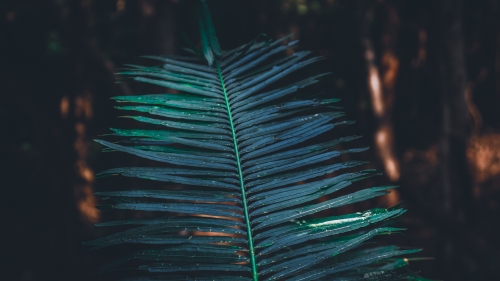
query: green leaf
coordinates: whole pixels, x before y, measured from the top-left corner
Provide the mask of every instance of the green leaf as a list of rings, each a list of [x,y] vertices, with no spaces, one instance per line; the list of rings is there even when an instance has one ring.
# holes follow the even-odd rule
[[[214,56],[212,51],[210,39],[209,37],[210,35],[208,32],[205,20],[204,20],[203,16],[200,5],[197,6],[198,19],[198,23],[199,27],[202,46],[202,51],[205,57],[205,58],[210,66],[212,65],[214,60]]]
[[[195,245],[184,244],[178,246],[155,250],[141,250],[113,262],[105,267],[105,269],[113,267],[129,261],[135,259],[159,261],[176,261],[198,263],[204,263],[208,262],[217,263],[232,263],[243,262],[247,260],[246,256],[238,255],[237,252],[243,250],[242,248],[233,246],[213,245]]]
[[[221,117],[226,117],[222,114],[217,112],[208,114],[193,110],[178,110],[170,108],[166,108],[157,106],[120,106],[115,108],[122,110],[132,110],[134,111],[150,113],[150,114],[174,119],[199,121],[212,122],[227,124],[227,120],[226,120]]]
[[[134,155],[151,160],[179,165],[195,167],[210,168],[217,169],[234,171],[234,166],[228,165],[230,163],[232,163],[224,158],[212,158],[196,156],[187,156],[183,154],[166,153],[146,151],[134,148],[124,146],[100,140],[94,140],[97,142],[110,148],[111,148]],[[228,164],[222,164],[227,162]]]
[[[208,97],[218,97],[216,90],[210,90],[206,88],[204,89],[200,87],[197,87],[193,85],[185,84],[180,84],[163,80],[152,79],[141,77],[135,77],[134,80],[147,83],[156,85],[173,89],[178,90],[189,93]]]
[[[162,218],[144,219],[133,219],[114,221],[96,224],[96,226],[112,226],[135,225],[149,225],[169,223],[171,225],[188,224],[202,226],[234,227],[244,227],[244,224],[238,221],[233,220],[229,220],[217,218],[195,217],[160,217]]]
[[[237,193],[200,191],[188,190],[190,191],[180,191],[158,190],[130,190],[126,191],[119,191],[101,192],[97,192],[94,194],[101,196],[119,197],[142,198],[153,198],[157,199],[178,200],[186,201],[209,202],[231,202],[238,203],[240,200],[234,197],[238,195]]]
[[[342,174],[338,176],[312,182],[271,190],[272,191],[263,192],[250,196],[248,200],[251,202],[254,201],[258,201],[249,206],[252,208],[272,204],[278,201],[279,199],[284,200],[289,200],[298,197],[305,196],[319,192],[325,192],[332,187],[344,182],[350,182],[363,179],[363,178],[382,174],[374,170],[366,170],[358,172]]]
[[[180,240],[175,237],[166,235],[162,236],[158,234],[173,233],[178,233],[183,231],[200,233],[203,232],[216,232],[221,234],[232,235],[236,234],[241,235],[245,235],[245,232],[233,227],[223,227],[210,225],[204,226],[194,225],[192,220],[187,222],[175,222],[175,224],[170,222],[157,224],[146,225],[141,227],[133,228],[123,232],[119,232],[105,237],[86,242],[85,245],[90,245],[100,248],[112,245],[127,243],[144,243],[169,244],[173,244],[186,243],[185,239]],[[193,241],[189,241],[189,243],[196,243],[200,244],[215,241],[216,243],[225,242],[230,242],[239,241],[229,238],[221,237],[217,238],[209,237],[211,239],[196,237]],[[242,251],[245,249],[238,249],[238,251]]]
[[[228,236],[212,236],[208,237],[200,236],[171,235],[137,235],[135,236],[128,236],[115,238],[111,239],[91,241],[84,243],[84,245],[95,246],[91,249],[97,249],[113,245],[126,244],[138,244],[161,245],[168,245],[191,244],[204,244],[227,243],[245,243],[245,239],[240,238],[236,238]]]
[[[216,73],[215,69],[208,66],[192,63],[187,62],[169,58],[164,56],[142,56],[142,57],[161,61],[170,64],[185,68],[189,68],[205,72],[211,72],[215,74],[217,74]]]
[[[244,217],[240,214],[241,208],[234,206],[219,204],[207,204],[185,203],[151,203],[141,202],[139,203],[119,203],[108,205],[104,205],[103,208],[110,209],[128,210],[132,210],[164,212],[180,213],[189,214],[198,214],[214,216],[221,216],[237,218],[241,218]]]
[[[279,195],[266,198],[255,203],[248,207],[252,209],[251,216],[273,212],[279,210],[296,206],[311,201],[340,190],[352,184],[353,182],[367,178],[375,174],[356,174],[352,173],[347,176],[353,176],[351,180],[336,181],[338,177],[333,178],[333,180],[326,180],[298,186],[294,189],[286,188],[278,190]],[[280,202],[278,203],[272,203],[274,202]],[[259,208],[261,206],[265,207]]]
[[[254,219],[253,223],[258,225],[253,228],[256,229],[260,229],[285,222],[293,219],[297,219],[309,215],[314,214],[321,211],[350,204],[383,195],[387,194],[386,190],[394,186],[384,186],[382,187],[374,187],[332,199],[316,204],[295,209],[283,211],[259,217]]]
[[[177,272],[189,272],[212,271],[239,272],[246,272],[250,271],[250,268],[245,266],[229,264],[225,265],[217,264],[201,264],[185,265],[173,263],[156,263],[151,265],[144,265],[139,267],[139,269],[154,273]]]
[[[376,229],[369,232],[334,246],[330,244],[329,247],[316,247],[316,252],[284,262],[279,263],[262,271],[261,274],[280,272],[270,277],[270,280],[278,279],[289,276],[294,273],[301,271],[304,269],[309,268],[327,259],[338,255],[342,253],[360,246],[364,242],[379,234],[379,233],[384,230]]]
[[[228,130],[228,125],[210,124],[193,123],[177,122],[168,120],[156,119],[140,116],[125,116],[138,121],[156,125],[159,125],[174,129],[179,129],[181,130],[192,131],[210,133],[221,134],[222,136],[219,136],[218,139],[228,139],[224,137]]]
[[[338,263],[332,267],[329,267],[318,269],[304,273],[300,275],[289,279],[295,281],[316,279],[321,277],[355,268],[381,260],[400,255],[412,254],[421,250],[401,250],[399,251],[390,251],[382,253],[367,255],[354,259],[339,263]],[[269,278],[265,280],[276,280],[272,278]]]
[[[208,113],[214,114],[216,112],[226,113],[225,109],[222,104],[219,103],[218,99],[206,98],[202,98],[193,96],[189,96],[180,94],[158,94],[154,95],[130,96],[119,96],[112,98],[120,102],[129,102],[145,104],[152,105],[160,105],[177,108],[196,110]]]
[[[202,15],[205,21],[205,24],[210,46],[214,53],[217,57],[221,56],[221,50],[217,39],[215,33],[215,29],[213,25],[210,13],[207,5],[205,1],[201,1],[202,3],[201,7],[202,13]]]
[[[114,97],[115,102],[125,104],[115,108],[128,111],[126,118],[135,119],[130,128],[111,129],[117,141],[95,140],[106,147],[104,151],[122,152],[153,161],[141,161],[142,167],[111,168],[100,173],[98,177],[120,176],[158,182],[154,187],[126,190],[111,189],[95,193],[103,198],[102,210],[128,210],[122,220],[99,223],[95,226],[120,228],[114,234],[83,243],[93,249],[110,247],[134,250],[105,267],[104,271],[134,270],[138,276],[124,279],[129,281],[174,280],[253,280],[329,280],[344,281],[419,280],[419,275],[408,270],[407,260],[395,257],[413,253],[417,250],[402,250],[394,246],[373,247],[371,241],[378,235],[397,232],[403,229],[372,225],[398,217],[406,211],[397,206],[327,217],[321,211],[352,204],[387,194],[392,186],[358,188],[356,182],[382,173],[374,170],[362,170],[358,167],[367,163],[354,154],[367,150],[350,145],[360,136],[335,136],[337,127],[355,123],[344,119],[345,113],[336,104],[339,100],[319,88],[319,80],[328,73],[309,75],[315,71],[303,71],[323,58],[310,55],[310,51],[299,50],[287,57],[284,51],[297,47],[297,41],[290,41],[291,35],[272,41],[262,34],[250,42],[228,51],[220,48],[210,13],[204,0],[196,4],[201,45],[201,51],[193,44],[184,49],[190,56],[165,55],[144,57],[160,64],[155,66],[129,65],[118,74],[137,81],[172,89],[181,93],[169,94],[163,93]]]
[[[268,230],[261,236],[271,236],[258,244],[256,248],[266,248],[261,251],[261,255],[266,255],[290,246],[295,245],[312,240],[340,234],[350,231],[356,230],[374,223],[398,216],[405,212],[403,210],[387,211],[371,215],[369,211],[362,214],[350,214],[340,218],[334,217],[323,219],[318,219],[304,222],[298,226],[289,224],[279,228]]]
[[[193,276],[183,276],[185,275],[178,276],[166,275],[164,276],[160,276],[138,277],[134,277],[122,279],[122,281],[162,281],[166,280],[181,281],[251,281],[252,279],[247,277],[237,276],[232,275],[220,276],[201,276],[197,275]]]

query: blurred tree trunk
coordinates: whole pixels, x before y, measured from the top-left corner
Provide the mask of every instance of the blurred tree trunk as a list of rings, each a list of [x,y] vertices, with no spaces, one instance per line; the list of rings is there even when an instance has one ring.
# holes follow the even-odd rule
[[[471,214],[472,182],[468,167],[466,155],[467,142],[470,131],[468,127],[468,116],[465,98],[465,91],[467,80],[465,61],[464,39],[462,31],[462,1],[443,0],[438,2],[438,37],[439,54],[438,58],[439,74],[439,89],[442,99],[442,134],[439,141],[439,160],[441,167],[441,189],[437,191],[438,198],[434,198],[436,212],[440,209],[442,219],[458,226],[462,226],[469,221],[466,216]],[[454,267],[458,258],[456,247],[448,236],[442,236],[442,268],[446,276],[453,276],[453,272],[457,272]],[[460,278],[460,276],[453,277]]]
[[[441,35],[439,63],[440,71],[440,89],[442,93],[442,134],[440,142],[442,165],[443,204],[442,209],[445,215],[458,222],[464,222],[467,205],[470,195],[471,178],[469,174],[466,158],[466,145],[470,130],[468,124],[468,113],[465,101],[465,91],[467,80],[465,64],[465,55],[462,31],[461,1],[446,0],[441,2],[440,8],[441,18],[440,31]]]
[[[399,60],[396,54],[396,45],[399,20],[398,14],[396,8],[391,1],[382,2],[380,9],[384,19],[381,35],[381,43],[381,55],[377,54],[375,44],[370,35],[370,28],[367,15],[370,11],[369,3],[358,1],[360,13],[360,38],[366,65],[366,83],[371,101],[373,114],[377,121],[377,126],[374,138],[377,152],[381,160],[388,178],[392,181],[398,181],[400,176],[399,162],[395,153],[395,147],[394,132],[392,118],[393,108],[395,97],[395,88],[399,67]]]

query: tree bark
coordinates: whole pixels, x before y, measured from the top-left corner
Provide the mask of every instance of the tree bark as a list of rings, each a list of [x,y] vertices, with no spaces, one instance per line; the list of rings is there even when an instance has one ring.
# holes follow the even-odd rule
[[[365,3],[360,3],[361,21],[360,37],[364,53],[364,57],[366,65],[367,83],[374,115],[377,121],[377,127],[374,140],[377,152],[381,160],[387,175],[390,180],[394,182],[398,181],[400,177],[400,172],[399,163],[395,151],[395,143],[392,116],[395,97],[395,87],[399,66],[399,59],[397,58],[395,49],[399,20],[397,11],[393,4],[389,2],[383,2],[382,13],[385,19],[384,28],[382,35],[382,53],[379,60],[371,38],[366,17],[367,8]]]

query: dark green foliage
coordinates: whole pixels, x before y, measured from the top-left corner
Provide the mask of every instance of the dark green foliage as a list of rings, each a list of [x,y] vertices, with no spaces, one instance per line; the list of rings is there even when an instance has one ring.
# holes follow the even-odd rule
[[[414,253],[418,250],[402,250],[392,246],[358,249],[377,235],[388,234],[403,230],[372,225],[401,215],[406,211],[398,208],[368,210],[364,212],[324,218],[310,218],[319,212],[384,195],[391,186],[375,187],[356,191],[321,202],[314,201],[325,195],[331,196],[355,182],[379,174],[373,170],[351,171],[365,161],[332,162],[341,154],[362,152],[367,148],[335,149],[338,145],[354,141],[359,136],[350,136],[320,143],[311,143],[315,138],[352,121],[338,121],[344,114],[334,104],[339,100],[312,98],[302,92],[325,74],[301,79],[289,85],[276,87],[274,82],[321,59],[310,55],[309,51],[301,51],[287,57],[278,57],[281,52],[295,46],[296,42],[285,44],[286,37],[273,42],[256,40],[230,51],[221,52],[205,1],[197,7],[203,53],[208,66],[199,57],[147,56],[165,65],[154,67],[131,66],[121,75],[132,76],[135,80],[177,90],[183,93],[116,97],[117,102],[127,104],[116,108],[130,112],[149,113],[149,117],[137,115],[127,117],[150,125],[150,129],[113,129],[114,135],[129,138],[119,143],[96,140],[110,150],[124,152],[158,162],[160,167],[134,167],[116,168],[101,172],[99,176],[117,175],[190,186],[181,190],[165,189],[97,192],[109,200],[101,209],[123,209],[155,212],[159,217],[151,219],[134,219],[103,223],[97,226],[113,226],[136,225],[132,228],[84,244],[96,248],[125,244],[142,244],[145,248],[115,261],[103,269],[115,269],[126,264],[145,276],[125,280],[271,280],[398,280],[414,276],[407,268],[407,262],[398,256]],[[334,177],[321,178],[335,171],[340,173]]]

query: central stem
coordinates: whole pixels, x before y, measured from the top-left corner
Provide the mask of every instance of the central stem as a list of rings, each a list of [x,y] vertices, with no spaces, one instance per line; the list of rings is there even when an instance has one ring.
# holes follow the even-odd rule
[[[252,232],[251,228],[250,219],[248,212],[247,202],[243,176],[241,165],[239,152],[237,138],[232,117],[231,108],[226,90],[224,81],[220,67],[218,62],[215,62],[224,96],[233,140],[235,154],[240,185],[241,196],[243,207],[244,213],[244,217],[246,228],[249,250],[250,258],[252,269],[253,280],[258,281],[257,265],[255,255]]]

